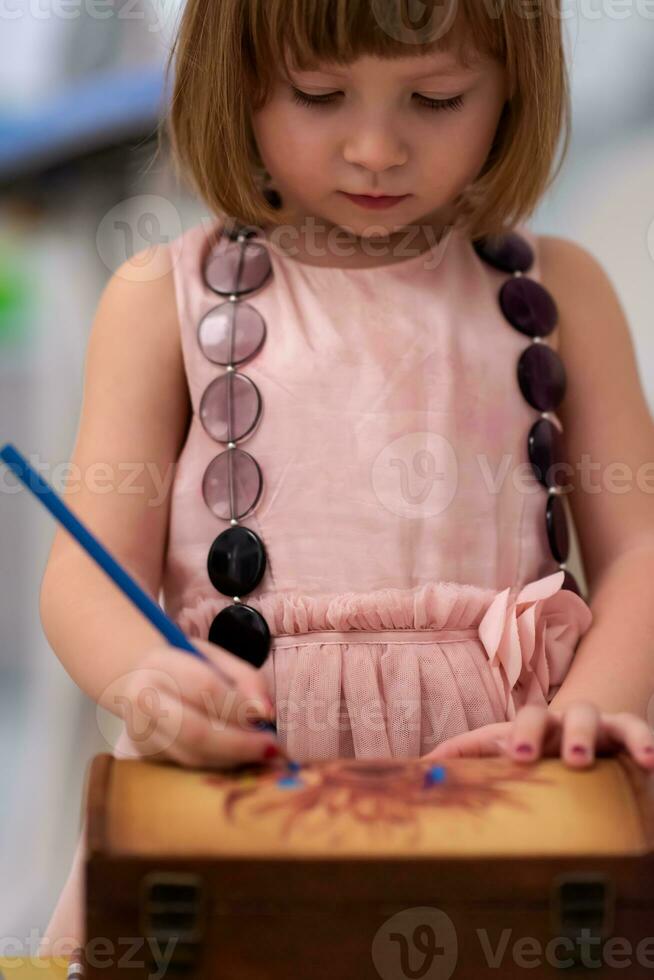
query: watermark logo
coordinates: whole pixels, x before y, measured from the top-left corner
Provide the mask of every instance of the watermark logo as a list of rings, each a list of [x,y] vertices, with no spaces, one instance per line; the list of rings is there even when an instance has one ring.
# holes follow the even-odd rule
[[[184,704],[179,686],[171,674],[149,667],[136,669],[116,679],[106,687],[96,710],[96,717],[99,730],[109,746],[113,746],[115,723],[111,715],[101,709],[102,705],[113,705],[116,713],[123,717],[124,727],[113,751],[117,758],[143,758],[166,750],[174,743],[182,728]],[[163,697],[162,691],[170,692],[170,696]]]
[[[183,233],[180,213],[171,201],[160,195],[138,195],[119,202],[101,220],[96,233],[96,248],[101,261],[113,272],[120,270],[120,276],[131,281],[151,281],[162,277],[169,269],[169,264],[161,261],[161,246],[168,244]]]
[[[429,432],[412,432],[399,437],[383,448],[374,461],[371,473],[372,486],[375,494],[384,507],[392,513],[405,518],[423,518],[438,515],[447,509],[456,494],[458,482],[458,467],[456,454],[450,442],[440,434]]]
[[[386,0],[372,0],[372,9],[376,22],[385,33],[396,40],[408,44],[417,44],[433,43],[445,36],[453,26],[458,12],[458,0],[408,0],[404,3],[390,3]]]
[[[448,980],[453,974],[457,963],[458,949],[457,933],[454,924],[448,915],[440,909],[431,907],[416,907],[403,910],[390,918],[378,930],[373,940],[371,953],[374,966],[382,980]]]

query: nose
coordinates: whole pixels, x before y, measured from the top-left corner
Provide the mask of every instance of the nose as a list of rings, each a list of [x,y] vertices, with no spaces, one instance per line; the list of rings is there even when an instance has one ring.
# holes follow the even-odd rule
[[[382,173],[390,168],[404,165],[408,158],[407,148],[403,141],[385,119],[380,119],[354,126],[348,134],[343,150],[343,157],[347,163],[363,167],[369,171]]]

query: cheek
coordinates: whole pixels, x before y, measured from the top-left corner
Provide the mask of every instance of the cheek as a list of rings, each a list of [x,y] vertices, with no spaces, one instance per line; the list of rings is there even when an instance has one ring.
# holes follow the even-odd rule
[[[312,132],[310,120],[300,126],[298,118],[292,107],[271,105],[261,112],[253,121],[254,130],[261,153],[271,171],[288,175],[305,174],[307,167],[314,167],[322,157],[321,147],[323,141]]]
[[[449,143],[447,155],[451,165],[455,161],[454,171],[466,182],[475,178],[484,164],[490,151],[499,120],[499,116],[496,106],[484,105],[461,122],[460,127],[453,129],[452,139]]]

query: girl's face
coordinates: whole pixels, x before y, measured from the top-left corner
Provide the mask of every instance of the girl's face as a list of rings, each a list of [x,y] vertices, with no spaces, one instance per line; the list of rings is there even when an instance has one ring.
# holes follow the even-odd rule
[[[386,237],[410,225],[444,223],[456,198],[479,173],[489,153],[506,98],[506,72],[501,64],[482,57],[468,70],[449,53],[440,52],[394,60],[365,56],[348,66],[321,64],[318,71],[293,70],[288,80],[280,70],[268,103],[253,115],[253,126],[261,157],[286,207],[291,208],[300,223],[307,215],[316,218],[318,228],[342,227],[360,238]],[[343,194],[409,195],[390,208],[369,210],[352,202]],[[297,104],[305,96],[319,100],[316,105]]]

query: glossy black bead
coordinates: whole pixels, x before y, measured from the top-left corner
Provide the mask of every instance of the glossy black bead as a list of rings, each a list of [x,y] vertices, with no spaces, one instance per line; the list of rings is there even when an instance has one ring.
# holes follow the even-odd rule
[[[567,380],[564,365],[557,353],[545,343],[534,342],[528,346],[519,359],[517,367],[518,382],[523,395],[530,405],[542,412],[555,410],[565,395]]]
[[[510,279],[502,286],[499,296],[500,308],[511,325],[524,334],[531,337],[545,337],[552,333],[558,322],[558,309],[552,296],[541,284],[525,276],[518,276]]]
[[[566,562],[569,554],[569,537],[567,519],[562,497],[556,494],[550,494],[547,502],[545,515],[547,535],[552,554],[556,561],[561,564]]]
[[[266,566],[266,553],[262,542],[258,535],[249,528],[240,526],[227,528],[215,539],[210,549],[207,562],[207,569],[210,580],[219,592],[232,597],[246,595],[258,585],[264,574]]]
[[[559,430],[549,419],[538,419],[531,428],[527,440],[529,460],[536,477],[547,489],[561,487],[565,484],[566,475],[563,466],[557,464],[564,463],[563,439]]]
[[[574,592],[582,598],[584,598],[579,585],[574,575],[566,569],[564,571],[564,581],[561,589],[566,589]]]
[[[245,604],[239,603],[226,607],[218,613],[211,624],[208,636],[208,641],[219,645],[257,668],[261,667],[267,658],[271,640],[269,628],[265,620],[257,610]]]
[[[514,232],[510,232],[499,236],[490,236],[474,241],[473,245],[480,258],[488,264],[501,271],[512,273],[517,272],[527,272],[532,266],[534,262],[534,253],[528,242],[521,236]]]

